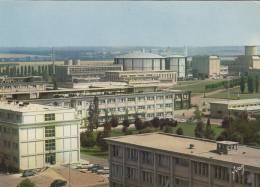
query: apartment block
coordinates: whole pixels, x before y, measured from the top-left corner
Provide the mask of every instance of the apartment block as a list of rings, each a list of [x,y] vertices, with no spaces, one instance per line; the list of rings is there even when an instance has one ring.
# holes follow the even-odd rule
[[[247,186],[256,187],[260,187],[260,149],[238,144],[237,142],[223,141],[219,142],[163,133],[150,133],[148,134],[130,135],[126,136],[106,138],[106,140],[109,145],[109,164],[110,168],[109,179],[109,186],[114,187],[132,187],[136,186],[149,187],[237,187],[243,187]]]

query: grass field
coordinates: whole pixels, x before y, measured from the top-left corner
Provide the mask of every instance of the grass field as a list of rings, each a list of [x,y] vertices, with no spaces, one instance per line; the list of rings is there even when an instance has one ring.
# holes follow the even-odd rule
[[[102,151],[97,147],[96,146],[93,148],[89,148],[89,150],[86,148],[81,147],[81,153],[84,154],[91,156],[107,159],[108,159],[108,152],[106,151]],[[188,136],[195,137],[194,135],[194,131],[196,124],[195,122],[190,122],[192,123],[179,123],[177,127],[173,127],[173,134],[176,134],[176,130],[180,127],[182,128],[185,136]],[[114,129],[116,130],[111,130],[110,134],[112,138],[113,137],[118,136],[122,136],[124,135],[121,129]],[[212,124],[212,128],[215,130],[216,134],[215,138],[219,136],[222,131],[224,130],[220,125],[216,125]],[[133,134],[138,134],[139,132],[134,128],[130,128],[128,129],[133,131]],[[162,131],[159,128],[154,129],[158,132]],[[93,132],[95,137],[96,137],[97,133],[98,132]]]
[[[224,81],[226,81],[226,79],[222,79],[218,80],[208,80],[200,81],[202,80],[198,81],[181,81],[177,83],[183,85],[185,85],[186,86],[174,87],[173,90],[188,90],[193,92],[194,93],[207,93],[217,90],[224,89],[222,88],[218,88],[214,90],[213,89],[207,90],[205,90],[205,85],[212,84]]]

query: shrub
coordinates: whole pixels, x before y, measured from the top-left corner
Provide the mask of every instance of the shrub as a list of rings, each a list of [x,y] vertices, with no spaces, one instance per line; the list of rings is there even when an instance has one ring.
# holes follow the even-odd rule
[[[183,135],[184,133],[183,134],[183,129],[180,127],[179,127],[176,132],[178,135]]]

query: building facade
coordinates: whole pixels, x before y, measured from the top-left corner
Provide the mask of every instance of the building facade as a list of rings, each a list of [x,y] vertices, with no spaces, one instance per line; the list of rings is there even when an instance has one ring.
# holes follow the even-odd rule
[[[194,56],[193,58],[192,56],[192,61],[193,77],[196,78],[207,78],[211,79],[216,78],[220,78],[220,58],[217,56]]]
[[[177,76],[180,77],[186,77],[187,75],[187,66],[186,68],[187,59],[186,57],[179,55],[172,55],[167,57],[166,58],[166,69],[169,70],[175,71],[177,72]]]
[[[132,187],[203,187],[244,187],[248,186],[255,187],[260,187],[260,159],[258,155],[260,154],[260,149],[240,145],[236,142],[219,142],[169,134],[159,133],[150,133],[148,134],[143,134],[106,138],[109,148],[109,182],[111,187],[123,187],[127,186]],[[238,168],[242,169],[239,172]]]
[[[42,168],[47,165],[56,164],[68,163],[71,157],[71,162],[75,163],[79,162],[80,158],[79,120],[75,116],[75,109],[41,105],[9,101],[0,103],[0,163],[4,160],[5,164],[11,165],[20,169],[26,170],[27,169]]]

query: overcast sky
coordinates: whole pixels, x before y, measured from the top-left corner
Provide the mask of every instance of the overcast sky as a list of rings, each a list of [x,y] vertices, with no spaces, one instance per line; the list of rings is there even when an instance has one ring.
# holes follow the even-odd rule
[[[175,2],[144,1],[140,2],[120,1],[102,2],[78,1],[74,2],[68,1],[43,1],[39,2],[27,1],[20,2],[16,1],[8,2],[2,1],[0,4],[0,47],[38,47],[43,46],[47,47],[56,46],[124,46],[128,45],[173,47],[174,46],[209,46],[242,45],[260,45],[260,3],[250,1],[244,2],[239,1],[237,2]]]

